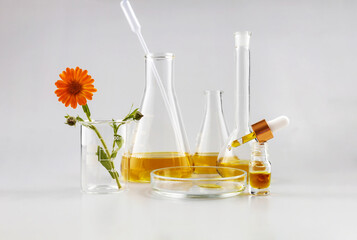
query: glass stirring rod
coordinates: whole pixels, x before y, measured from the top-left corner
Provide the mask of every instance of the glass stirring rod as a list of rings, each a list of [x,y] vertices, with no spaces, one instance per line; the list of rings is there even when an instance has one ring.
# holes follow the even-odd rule
[[[289,125],[289,119],[285,116],[280,116],[268,122],[264,119],[252,125],[251,126],[252,132],[231,142],[231,144],[227,146],[227,147],[230,151],[232,147],[234,148],[244,144],[254,139],[255,139],[259,142],[265,142],[273,138],[273,132],[277,132],[276,131],[285,127]]]

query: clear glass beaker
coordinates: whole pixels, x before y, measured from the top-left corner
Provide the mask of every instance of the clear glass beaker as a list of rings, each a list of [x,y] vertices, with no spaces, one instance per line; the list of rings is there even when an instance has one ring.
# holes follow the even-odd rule
[[[236,107],[235,117],[236,121],[236,128],[230,135],[227,141],[221,150],[218,159],[218,166],[235,167],[249,172],[249,162],[251,150],[250,147],[251,144],[245,144],[236,148],[228,148],[227,146],[231,144],[234,140],[251,132],[249,124],[250,98],[250,42],[251,32],[246,31],[242,32],[236,32],[235,35],[236,63],[236,89],[235,91],[236,99],[235,103]]]
[[[218,90],[205,90],[205,98],[206,102],[205,111],[203,122],[199,133],[197,137],[197,142],[195,152],[192,158],[194,166],[217,166],[217,160],[220,149],[221,149],[228,137],[228,131],[224,117],[222,107],[222,96],[223,92]],[[205,171],[210,170],[216,171],[212,168],[195,168],[196,173],[201,170]]]
[[[106,120],[86,122],[81,123],[81,187],[83,192],[90,193],[113,193],[120,192],[127,189],[127,168],[122,161],[127,144],[127,130],[125,122]],[[113,125],[114,124],[119,127],[118,129],[114,134]]]
[[[161,54],[151,54],[146,56],[146,85],[140,109],[141,112],[144,116],[136,125],[130,147],[125,156],[129,170],[129,181],[134,182],[150,182],[150,171],[160,168],[178,166],[190,166],[192,163],[186,135],[179,110],[173,85],[173,65],[174,55],[170,53],[163,53]],[[165,103],[165,101],[157,83],[155,77],[153,64],[154,64],[164,86],[169,103]]]

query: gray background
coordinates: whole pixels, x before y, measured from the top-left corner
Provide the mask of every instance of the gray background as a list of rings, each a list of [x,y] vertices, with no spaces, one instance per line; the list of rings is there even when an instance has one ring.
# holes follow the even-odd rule
[[[143,27],[143,34],[152,52],[175,52],[175,86],[192,151],[203,116],[204,105],[203,91],[207,89],[220,89],[224,91],[224,113],[231,132],[234,125],[234,110],[233,89],[235,76],[233,31],[248,30],[253,32],[251,44],[251,123],[285,114],[291,118],[290,128],[276,134],[276,138],[270,142],[270,152],[276,181],[312,182],[317,178],[323,178],[330,184],[347,181],[357,168],[357,149],[354,140],[357,130],[355,105],[357,101],[356,82],[357,2],[352,0],[254,1],[224,1],[202,0],[196,1],[132,0],[132,5]],[[79,129],[72,129],[64,125],[63,116],[67,113],[74,114],[82,111],[67,109],[58,102],[54,92],[58,74],[68,66],[88,69],[95,81],[95,87],[99,90],[89,104],[95,119],[119,118],[126,114],[131,104],[139,106],[144,87],[144,56],[136,37],[130,30],[120,8],[120,1],[108,0],[68,0],[54,1],[0,0],[0,108],[1,118],[0,151],[0,190],[19,189],[47,185],[57,189],[61,187],[79,188]],[[335,177],[339,173],[346,173],[343,179]]]

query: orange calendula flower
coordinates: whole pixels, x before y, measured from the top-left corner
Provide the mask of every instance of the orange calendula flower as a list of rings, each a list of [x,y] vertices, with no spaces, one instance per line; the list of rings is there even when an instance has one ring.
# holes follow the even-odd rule
[[[92,100],[93,92],[97,91],[92,83],[94,82],[90,75],[86,74],[89,72],[87,70],[83,70],[76,66],[76,69],[68,68],[59,75],[61,79],[55,83],[58,89],[54,93],[59,97],[58,101],[64,103],[66,107],[70,105],[74,110],[77,106],[77,104],[82,105],[87,105],[87,100]]]

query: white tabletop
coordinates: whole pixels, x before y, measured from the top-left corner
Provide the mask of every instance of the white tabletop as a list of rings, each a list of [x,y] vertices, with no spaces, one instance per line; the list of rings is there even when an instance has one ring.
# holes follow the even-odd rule
[[[321,175],[310,177],[305,177],[299,183],[284,179],[274,179],[272,186],[272,195],[265,197],[253,197],[246,194],[225,199],[173,199],[161,197],[151,193],[150,184],[131,184],[129,191],[125,193],[101,195],[82,194],[78,187],[59,186],[51,187],[45,184],[38,184],[36,190],[27,187],[23,189],[2,191],[0,197],[0,239],[106,239],[145,239],[149,240],[202,239],[333,239],[357,239],[356,215],[357,211],[357,196],[356,177],[351,174],[347,176],[337,175]],[[327,185],[325,181],[331,176],[330,181]]]
[[[233,32],[246,30],[253,31],[251,46],[250,123],[284,114],[291,119],[291,125],[285,130],[278,132],[269,144],[272,166],[272,194],[268,197],[251,197],[247,195],[217,200],[183,200],[167,199],[151,196],[150,185],[134,185],[127,193],[108,195],[83,195],[79,189],[80,169],[79,128],[73,129],[63,124],[65,114],[84,117],[83,110],[67,108],[57,101],[54,84],[65,67],[82,67],[95,79],[94,87],[98,89],[89,105],[94,119],[119,119],[126,115],[132,105],[139,108],[145,86],[145,73],[144,54],[135,35],[131,31],[121,10],[119,0],[0,0],[0,240],[191,240],[229,239],[288,240],[294,239],[341,240],[357,239],[357,147],[353,137],[357,134],[357,83],[356,79],[357,1],[309,0],[294,1],[272,0],[245,1],[241,0],[130,0],[143,28],[143,34],[152,52],[173,51],[177,57],[174,61],[174,83],[179,107],[192,151],[204,116],[204,98],[202,92],[206,89],[223,89],[223,113],[231,131],[235,125],[235,69]]]

